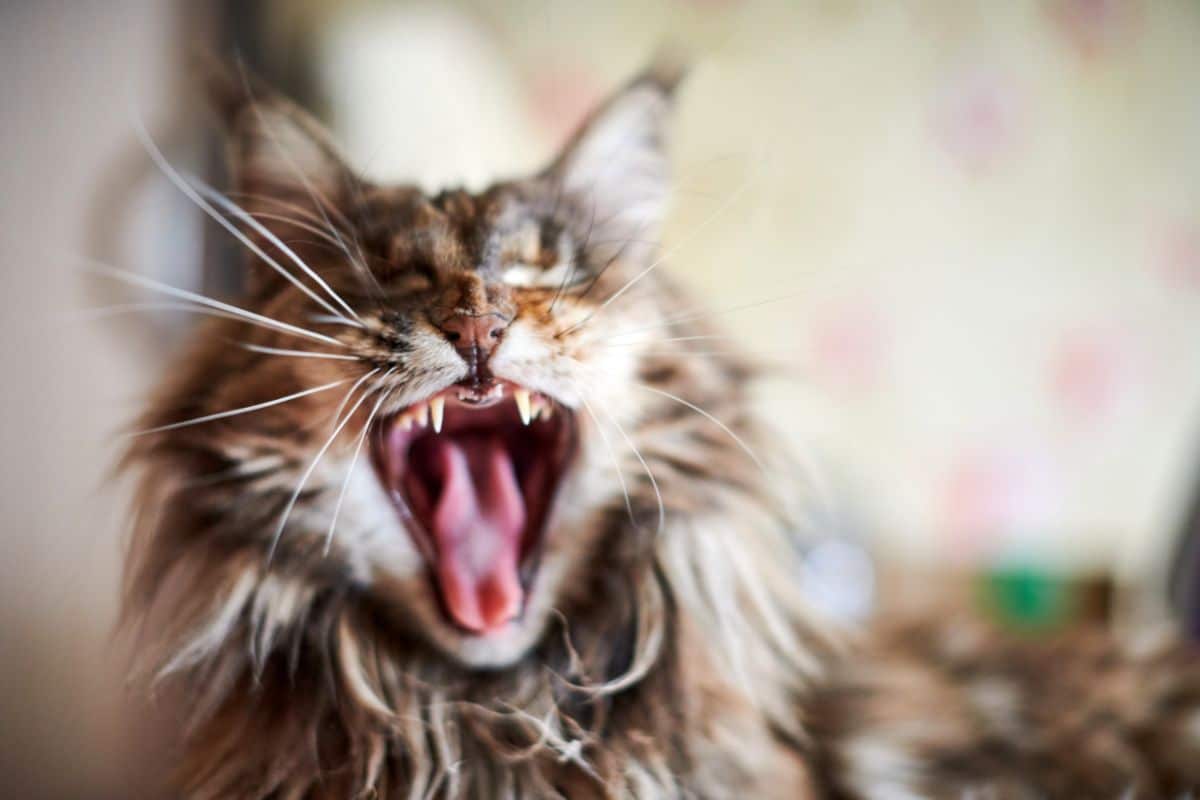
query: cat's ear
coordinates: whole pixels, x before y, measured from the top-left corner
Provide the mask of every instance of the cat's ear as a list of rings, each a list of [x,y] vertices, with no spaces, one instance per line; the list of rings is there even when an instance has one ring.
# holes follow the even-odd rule
[[[298,209],[318,217],[332,215],[357,180],[321,124],[299,107],[241,69],[219,66],[206,69],[206,82],[211,102],[227,130],[229,163],[236,200],[246,211],[266,216],[293,216]]]
[[[660,57],[655,63],[614,95],[586,120],[548,170],[548,174],[588,217],[585,224],[604,226],[606,240],[622,242],[641,242],[643,246],[626,247],[626,252],[646,251],[651,243],[657,241],[666,214],[671,191],[671,167],[666,142],[675,91],[684,73],[681,62]]]

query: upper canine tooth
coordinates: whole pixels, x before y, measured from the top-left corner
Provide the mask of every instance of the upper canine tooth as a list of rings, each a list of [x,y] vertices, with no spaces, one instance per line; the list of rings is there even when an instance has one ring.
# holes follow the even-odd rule
[[[428,406],[423,403],[415,406],[412,413],[413,413],[416,424],[422,427],[428,425]]]
[[[531,414],[531,408],[530,395],[528,391],[524,389],[516,389],[514,392],[514,399],[522,422],[526,425],[530,424]]]
[[[443,423],[445,399],[441,395],[432,399],[429,403],[429,409],[433,428],[435,432],[440,433]]]

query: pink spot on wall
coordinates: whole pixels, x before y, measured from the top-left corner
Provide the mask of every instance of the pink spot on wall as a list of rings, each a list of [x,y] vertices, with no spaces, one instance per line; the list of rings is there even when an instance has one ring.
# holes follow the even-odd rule
[[[1162,236],[1157,260],[1164,278],[1171,286],[1191,291],[1200,291],[1200,225],[1180,223],[1168,227]]]
[[[1128,335],[1116,328],[1094,327],[1080,329],[1067,333],[1057,344],[1051,354],[1048,378],[1052,396],[1064,419],[1074,426],[1111,423],[1120,412],[1131,407],[1136,394],[1140,369],[1134,354],[1134,346]]]
[[[1041,446],[1004,445],[963,450],[955,460],[943,486],[941,517],[949,545],[948,558],[961,562],[977,562],[983,558],[1017,550],[1050,531],[1055,511],[1061,503],[1062,487],[1051,455]]]
[[[935,99],[932,125],[935,140],[940,148],[967,173],[978,174],[993,169],[1014,152],[1022,137],[1027,118],[1025,97],[1014,81],[993,69],[979,69],[958,74]]]
[[[529,93],[531,112],[535,121],[556,147],[563,145],[586,117],[589,111],[598,105],[603,97],[602,82],[590,71],[578,64],[554,64],[551,59],[541,64],[529,83]]]
[[[890,343],[890,335],[883,316],[871,302],[855,301],[830,310],[814,320],[812,328],[813,364],[816,375],[825,385],[848,391],[864,391],[875,387],[881,382]]]
[[[1054,23],[1075,50],[1085,59],[1096,59],[1132,40],[1139,31],[1144,11],[1142,2],[1138,0],[1056,0],[1049,6],[1049,12]]]

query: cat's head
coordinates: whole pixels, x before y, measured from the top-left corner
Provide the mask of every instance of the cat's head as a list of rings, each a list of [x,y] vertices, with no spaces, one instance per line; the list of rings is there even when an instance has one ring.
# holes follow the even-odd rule
[[[221,85],[236,187],[225,197],[206,190],[206,202],[241,231],[249,242],[247,291],[233,303],[259,316],[251,321],[235,312],[202,327],[190,352],[175,363],[143,424],[159,430],[137,438],[134,453],[152,475],[144,489],[154,521],[132,576],[147,594],[159,591],[172,570],[187,570],[195,605],[213,602],[226,628],[209,632],[209,647],[246,617],[267,640],[302,617],[321,592],[351,589],[381,628],[425,645],[460,666],[497,668],[516,662],[545,636],[551,620],[627,605],[620,580],[596,573],[638,569],[666,518],[715,502],[706,483],[729,480],[749,465],[720,428],[697,415],[691,405],[740,397],[745,370],[734,358],[688,353],[668,340],[698,332],[692,311],[661,272],[659,240],[671,187],[665,134],[678,72],[657,68],[630,83],[593,114],[545,171],[473,193],[455,190],[430,195],[410,186],[379,186],[353,173],[312,119],[281,99],[235,80]]]

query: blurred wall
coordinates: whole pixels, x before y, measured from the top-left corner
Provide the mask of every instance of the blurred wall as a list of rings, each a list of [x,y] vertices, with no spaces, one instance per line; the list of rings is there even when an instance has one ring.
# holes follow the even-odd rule
[[[374,175],[479,186],[492,177],[542,164],[587,106],[638,69],[662,41],[676,42],[695,55],[696,68],[682,91],[676,150],[681,186],[668,240],[670,269],[685,274],[714,308],[754,306],[722,317],[751,352],[784,364],[763,403],[804,449],[819,456],[838,503],[854,508],[855,524],[892,559],[928,564],[1035,563],[1066,570],[1118,569],[1130,578],[1158,569],[1200,456],[1200,50],[1200,4],[1181,2],[1054,0],[1038,2],[764,3],[706,2],[577,4],[520,2],[310,4],[306,18],[327,115],[360,165]],[[293,19],[292,35],[305,42],[304,24]]]
[[[588,105],[633,72],[664,39],[681,43],[697,56],[676,124],[680,193],[669,231],[670,262],[751,352],[780,365],[761,399],[766,410],[819,462],[836,523],[878,545],[887,559],[911,564],[972,565],[1015,559],[1075,570],[1115,569],[1130,577],[1155,576],[1200,444],[1200,122],[1200,6],[1193,2],[1050,0],[1046,2],[610,2],[333,3],[263,2],[264,40],[287,68],[313,74],[319,105],[359,165],[374,175],[471,184],[543,163]],[[0,4],[0,276],[0,365],[7,380],[0,399],[0,636],[0,788],[7,797],[135,797],[120,723],[123,663],[110,647],[122,537],[120,496],[104,486],[118,431],[170,351],[157,347],[163,328],[97,325],[70,312],[108,302],[80,279],[66,252],[83,253],[92,206],[120,163],[139,162],[124,97],[132,95],[174,159],[192,158],[172,137],[193,124],[201,99],[186,83],[178,56],[205,31],[180,22],[180,8],[147,0]],[[197,285],[196,217],[159,185],[128,235],[129,265],[185,285]]]
[[[0,5],[0,317],[0,373],[6,377],[0,395],[0,729],[0,796],[30,798],[139,797],[142,792],[131,785],[122,718],[124,660],[111,648],[120,561],[123,501],[106,486],[116,455],[116,431],[129,421],[153,365],[145,361],[147,351],[80,317],[79,308],[94,305],[77,269],[100,184],[131,151],[127,96],[139,97],[152,118],[163,109],[167,89],[174,81],[175,16],[164,4],[139,0],[112,2],[11,2]]]

